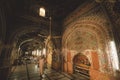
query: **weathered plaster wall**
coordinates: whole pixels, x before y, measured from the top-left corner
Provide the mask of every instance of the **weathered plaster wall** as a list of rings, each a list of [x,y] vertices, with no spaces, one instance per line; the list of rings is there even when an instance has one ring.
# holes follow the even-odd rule
[[[64,59],[64,71],[69,72],[67,73],[72,73],[73,71],[73,62],[72,60],[76,54],[81,53],[87,56],[93,66],[92,65],[90,71],[91,79],[96,80],[101,80],[100,78],[106,77],[106,80],[112,80],[109,75],[113,75],[113,69],[114,71],[112,64],[112,59],[110,55],[111,55],[110,48],[111,50],[110,43],[110,42],[114,40],[112,34],[111,26],[110,21],[108,18],[108,17],[104,11],[103,7],[101,5],[94,3],[96,2],[92,2],[87,4],[85,4],[80,7],[67,17],[64,21],[64,30],[62,42],[62,48]],[[99,64],[98,65],[94,65],[94,60],[98,60],[99,62]],[[94,74],[98,74],[99,78],[94,76]],[[96,57],[95,59],[94,54],[96,55],[97,53],[98,57],[97,59]],[[96,70],[96,66],[100,67]],[[88,57],[87,52],[89,52],[89,56]],[[72,59],[68,60],[68,55],[70,59],[71,58]],[[103,74],[107,74],[107,76],[105,75]],[[69,67],[69,68],[67,67],[68,65]]]

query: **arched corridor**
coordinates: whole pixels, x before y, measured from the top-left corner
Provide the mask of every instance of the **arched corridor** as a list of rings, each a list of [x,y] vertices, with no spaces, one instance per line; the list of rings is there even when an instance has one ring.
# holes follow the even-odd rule
[[[0,3],[0,80],[58,80],[120,80],[120,33],[119,35],[120,29],[120,19],[119,8],[120,2],[117,0],[49,0],[14,0],[8,1],[1,0]],[[42,70],[40,74],[40,72],[43,68],[39,67],[44,65],[45,69],[42,75]],[[41,58],[45,58],[40,61]]]

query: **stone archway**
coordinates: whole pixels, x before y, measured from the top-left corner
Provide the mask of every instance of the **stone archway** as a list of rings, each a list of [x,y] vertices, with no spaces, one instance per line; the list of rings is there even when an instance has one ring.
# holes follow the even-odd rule
[[[84,55],[91,54],[90,56],[91,56],[89,61],[92,62],[90,69],[90,79],[97,80],[103,79],[106,78],[108,80],[110,80],[110,75],[113,75],[114,68],[111,65],[114,63],[110,60],[113,59],[109,56],[112,54],[111,49],[111,44],[110,44],[113,39],[112,35],[108,33],[111,33],[110,27],[106,27],[109,25],[105,25],[102,23],[105,23],[103,19],[103,18],[96,16],[97,17],[90,16],[88,17],[80,18],[75,21],[74,21],[70,24],[68,24],[63,36],[62,42],[63,46],[62,45],[63,53],[64,58],[65,56],[64,66],[68,65],[68,60],[67,56],[71,55],[71,59],[78,53],[83,53]],[[72,61],[69,61],[69,65],[73,65]],[[66,71],[67,69],[68,71],[68,67],[64,67]],[[94,76],[97,74],[99,76]],[[88,54],[87,52],[88,50]],[[71,68],[72,70],[72,67]]]

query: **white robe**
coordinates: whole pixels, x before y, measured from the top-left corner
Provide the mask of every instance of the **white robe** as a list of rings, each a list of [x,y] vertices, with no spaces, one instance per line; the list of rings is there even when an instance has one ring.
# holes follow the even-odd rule
[[[43,59],[39,59],[39,65],[40,75],[42,75],[44,70],[44,59],[42,58]]]

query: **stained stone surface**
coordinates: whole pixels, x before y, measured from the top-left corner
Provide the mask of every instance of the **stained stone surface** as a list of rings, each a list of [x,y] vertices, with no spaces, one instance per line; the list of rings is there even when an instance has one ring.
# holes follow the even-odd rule
[[[9,76],[8,80],[89,80],[88,78],[83,76],[79,74],[75,74],[69,75],[63,72],[56,71],[52,69],[48,68],[50,69],[45,69],[44,74],[43,76],[42,74],[42,78],[40,78],[39,73],[39,67],[38,69],[37,65],[33,64],[29,64],[27,65],[28,67],[28,73],[27,75],[27,70],[25,65],[16,66],[12,67],[14,68],[14,70]],[[28,78],[29,75],[29,79]]]

